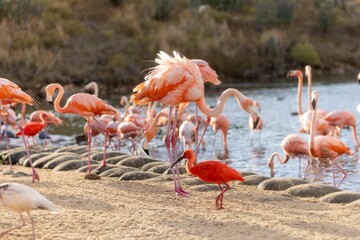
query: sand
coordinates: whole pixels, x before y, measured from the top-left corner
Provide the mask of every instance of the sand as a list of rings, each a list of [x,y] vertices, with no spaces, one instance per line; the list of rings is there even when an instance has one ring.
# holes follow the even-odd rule
[[[192,190],[190,186],[184,186],[192,194],[188,197],[179,197],[175,195],[171,182],[125,181],[104,177],[99,180],[84,180],[84,174],[72,171],[66,172],[55,172],[50,170],[38,169],[42,181],[33,184],[30,177],[23,177],[15,178],[0,173],[0,183],[7,182],[19,182],[33,187],[54,203],[59,210],[59,214],[55,215],[43,210],[30,211],[35,221],[35,231],[37,239],[360,239],[360,212],[358,207],[347,204],[335,204],[325,203],[313,198],[299,198],[289,196],[280,191],[268,191],[260,190],[253,186],[245,186],[235,182],[230,182],[232,187],[224,196],[224,210],[215,209],[215,198],[219,192],[215,191],[203,192]],[[18,214],[0,205],[0,232],[17,223]],[[2,239],[32,239],[31,226],[28,218],[26,218],[28,224],[21,229],[10,232]],[[16,171],[30,172],[30,168],[15,166]],[[8,167],[0,166],[0,170]]]

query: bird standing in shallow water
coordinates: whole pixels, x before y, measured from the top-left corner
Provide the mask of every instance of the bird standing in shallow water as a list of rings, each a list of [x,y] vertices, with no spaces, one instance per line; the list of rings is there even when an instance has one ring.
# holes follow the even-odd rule
[[[42,209],[47,210],[56,215],[57,211],[53,203],[46,198],[34,189],[25,185],[18,183],[4,183],[0,185],[0,201],[4,206],[9,208],[19,214],[22,221],[21,225],[16,226],[6,230],[0,233],[0,238],[12,230],[21,228],[21,227],[25,226],[25,222],[22,213],[25,212],[27,213],[31,221],[32,227],[32,238],[35,239],[34,223],[33,219],[30,214],[30,210],[38,209]]]
[[[340,167],[336,161],[339,156],[345,153],[350,155],[354,154],[349,147],[345,145],[345,143],[338,138],[333,136],[315,136],[315,126],[314,122],[316,118],[317,111],[316,106],[318,98],[318,94],[315,90],[312,93],[312,103],[313,111],[311,120],[309,148],[309,154],[314,158],[318,158],[320,162],[324,159],[328,159],[331,161],[333,170],[333,176],[334,186],[336,186],[335,179],[335,172],[334,165],[343,173],[343,177],[337,187],[339,187],[348,174]]]
[[[200,179],[207,182],[212,183],[217,183],[221,192],[216,199],[216,205],[217,209],[223,209],[223,195],[230,187],[228,184],[229,181],[238,180],[242,182],[245,181],[239,172],[225,164],[217,160],[209,160],[197,163],[195,163],[196,160],[194,151],[190,149],[186,149],[183,153],[181,157],[172,164],[170,168],[171,168],[177,163],[183,159],[187,159],[186,165],[186,169],[189,174],[196,176]],[[227,185],[225,189],[222,188],[221,184]]]

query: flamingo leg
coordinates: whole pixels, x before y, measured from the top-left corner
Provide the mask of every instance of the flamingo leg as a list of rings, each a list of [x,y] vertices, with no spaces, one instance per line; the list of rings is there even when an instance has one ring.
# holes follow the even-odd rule
[[[35,240],[35,236],[34,223],[33,218],[31,216],[29,211],[27,211],[27,213],[31,221],[32,229],[32,234],[33,240]]]
[[[8,151],[9,149],[9,140],[7,131],[7,127],[6,116],[4,119],[5,129],[5,131],[4,136],[7,149]],[[10,164],[9,169],[12,170],[13,170],[12,164],[11,155],[9,155],[9,166]]]
[[[107,148],[106,144],[108,137],[108,132],[99,122],[94,116],[93,119],[96,123],[97,121],[98,126],[104,131],[105,137],[104,150],[104,154],[102,164],[100,167],[101,168],[106,166],[106,148]]]
[[[196,104],[195,111],[196,120],[195,129],[195,142],[197,146],[198,140],[199,124],[198,117],[198,108]]]
[[[8,111],[9,118],[10,117],[15,122],[18,127],[20,131],[22,136],[23,142],[25,146],[27,157],[29,160],[32,170],[32,181],[34,184],[35,180],[38,180],[39,182],[40,178],[33,165],[30,154],[29,150],[29,146],[25,138],[24,134],[24,130],[22,126],[18,123],[16,121],[11,115]]]
[[[310,165],[311,161],[312,160],[308,159],[306,168],[305,169],[303,176],[303,178],[304,180],[307,174],[308,170],[308,169]]]
[[[301,157],[299,157],[299,178],[301,178]]]
[[[90,127],[87,128],[88,142],[88,171],[87,171],[89,175],[91,172],[90,160],[91,144],[92,140]],[[88,126],[90,126],[90,121],[91,117],[90,116],[87,120],[88,122]]]
[[[343,177],[337,187],[341,187],[340,186],[344,180],[347,176],[346,170],[345,172],[338,164],[335,160],[333,161],[332,161],[335,166],[343,173]],[[335,185],[335,182],[334,183]]]
[[[197,159],[198,152],[200,147],[200,145],[203,140],[204,135],[211,120],[211,118],[209,117],[207,117],[206,125],[205,125],[202,133],[199,140],[196,144],[195,155]]]
[[[23,227],[24,225],[25,227],[25,222],[23,217],[21,213],[19,213],[20,217],[22,223],[19,225],[6,230],[2,232],[0,232],[0,238],[4,236],[6,234],[15,229],[18,229]]]

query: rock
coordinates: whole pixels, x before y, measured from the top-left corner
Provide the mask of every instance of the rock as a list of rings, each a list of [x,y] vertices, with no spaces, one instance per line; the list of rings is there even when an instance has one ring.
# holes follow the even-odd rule
[[[244,177],[252,175],[257,175],[259,174],[249,171],[239,171],[242,176]]]
[[[132,167],[140,168],[146,164],[152,162],[158,162],[160,161],[152,158],[141,156],[131,156],[119,162],[117,165],[122,165]]]
[[[91,160],[102,161],[103,159],[104,152],[103,151],[101,152],[97,152],[90,155],[90,158]],[[127,154],[119,152],[113,151],[109,151],[111,152],[107,152],[106,155],[107,158],[117,157],[120,156],[127,155]]]
[[[147,172],[152,172],[154,173],[165,174],[163,173],[167,174],[168,169],[169,171],[170,164],[164,163],[160,165],[156,165],[147,170]],[[171,171],[170,172],[171,174]]]
[[[335,192],[324,196],[321,198],[320,199],[321,201],[331,203],[350,203],[360,199],[360,193],[354,192]]]
[[[60,164],[52,170],[55,171],[64,171],[75,170],[79,168],[88,164],[88,160],[83,160],[79,159],[81,160],[71,160]],[[99,163],[95,161],[91,161],[90,164],[97,164]]]
[[[260,184],[262,182],[271,178],[269,177],[258,175],[248,175],[244,177],[245,181],[246,182],[243,182],[237,181],[237,183],[244,185],[252,186],[256,186]]]
[[[155,162],[151,162],[146,164],[141,167],[141,170],[146,171],[147,171],[151,168],[158,165],[162,165],[165,163],[162,161],[159,161]]]
[[[87,145],[83,145],[79,146],[80,145],[69,145],[71,146],[67,146],[57,149],[59,150],[55,150],[55,152],[59,153],[64,152],[70,152],[78,154],[81,154],[88,151],[88,147]]]
[[[191,187],[190,189],[196,191],[202,192],[215,191],[219,191],[219,189],[218,185],[212,184],[201,184],[203,185],[199,185]]]
[[[104,172],[110,169],[116,168],[119,166],[115,165],[108,164],[104,167],[100,167],[100,169],[98,164],[98,167],[92,170],[91,173],[99,175]]]
[[[5,163],[9,164],[10,159],[11,157],[12,165],[16,165],[22,157],[26,156],[26,152],[25,148],[16,148],[18,149],[14,149],[14,151],[10,152],[3,157]],[[29,151],[30,155],[34,153],[38,153],[33,150],[30,149]]]
[[[50,152],[44,152],[40,153],[36,153],[31,155],[31,159],[33,163],[37,160],[41,158],[50,154],[53,154]],[[30,167],[30,163],[31,162],[27,161],[27,156],[23,156],[23,157],[19,159],[18,164],[21,165],[28,167]]]
[[[121,166],[116,166],[118,167],[107,170],[100,174],[100,176],[114,177],[118,177],[118,178],[125,174],[125,173],[135,171],[141,171],[140,169],[131,167]]]
[[[98,180],[102,178],[98,175],[93,173],[89,173],[85,175],[84,179],[93,180]]]
[[[28,176],[32,176],[32,174],[28,173],[20,172],[16,172],[11,176],[14,177],[19,177]]]
[[[348,206],[358,209],[360,209],[360,200],[355,200],[357,201],[354,201],[348,204]]]
[[[43,167],[45,169],[53,169],[60,164],[64,162],[72,160],[76,160],[80,159],[80,156],[70,154],[72,155],[61,155],[54,158],[46,163]]]
[[[62,146],[45,146],[43,149],[43,151],[48,152],[54,152],[59,149],[64,147]]]
[[[90,156],[95,153],[102,153],[103,155],[103,150],[102,152],[97,150],[98,149],[91,149],[90,154]],[[88,151],[85,152],[80,154],[80,156],[88,158]]]
[[[79,168],[74,172],[78,173],[86,173],[88,169],[88,167],[89,166],[85,165]],[[90,171],[91,171],[97,168],[98,166],[99,168],[99,164],[98,162],[95,164],[90,165]]]
[[[119,156],[108,158],[107,157],[106,162],[109,164],[113,164],[115,165],[122,160],[126,159],[127,158],[131,156],[129,155],[125,155],[127,154]]]
[[[271,190],[280,191],[285,190],[293,186],[303,184],[309,183],[307,181],[299,179],[289,178],[272,178],[262,182],[258,185],[258,189],[265,190]]]
[[[183,175],[183,174],[187,173],[186,168],[184,165],[180,165],[178,166],[179,172],[179,174]],[[165,171],[161,174],[172,174],[172,171],[171,170],[169,171],[168,172],[169,168],[169,167],[168,168],[163,170]],[[156,167],[157,166],[153,167],[156,168]],[[167,165],[169,166],[170,166],[171,165]]]
[[[286,190],[287,194],[291,195],[292,196],[303,197],[308,198],[306,197],[311,197],[318,198],[334,192],[338,192],[342,190],[341,189],[334,187],[330,185],[322,184],[316,184],[311,183],[307,184],[303,184],[291,187]]]
[[[183,180],[181,180],[181,183],[184,185],[192,186],[205,184],[209,185],[208,183],[199,179],[195,177],[191,177],[187,178]]]
[[[69,159],[79,159],[79,156],[72,153],[68,154],[64,153],[66,154],[63,155],[59,153],[52,153],[48,155],[40,158],[35,162],[33,164],[34,167],[37,168],[42,168],[49,162],[60,157],[66,158]]]
[[[141,171],[133,171],[123,174],[119,179],[119,181],[137,180],[142,180],[152,178],[159,176],[159,174],[147,172]]]

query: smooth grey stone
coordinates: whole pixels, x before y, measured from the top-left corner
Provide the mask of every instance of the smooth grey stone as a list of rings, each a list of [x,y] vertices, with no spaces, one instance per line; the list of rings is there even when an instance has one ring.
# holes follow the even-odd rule
[[[333,186],[324,184],[316,184],[310,183],[308,184],[304,184],[291,187],[286,190],[287,194],[294,196],[307,198],[308,197],[312,197],[317,198],[322,197],[330,193],[342,191],[342,190]]]
[[[126,159],[127,158],[131,156],[129,155],[124,154],[124,155],[117,156],[115,157],[107,158],[106,161],[108,164],[113,164],[115,165],[122,160]]]
[[[103,159],[104,152],[102,151],[103,152],[99,152],[91,154],[90,157],[91,160],[102,161]],[[108,151],[110,152],[106,152],[106,158],[110,158],[115,157],[126,155],[127,154],[119,152],[113,151]]]
[[[360,193],[354,192],[336,192],[323,196],[325,197],[320,198],[320,200],[325,202],[332,203],[350,203],[360,199]]]
[[[141,170],[146,171],[147,171],[151,168],[158,165],[162,165],[165,163],[162,161],[159,161],[155,162],[151,162],[146,164],[141,167]]]
[[[246,182],[241,182],[239,181],[237,182],[243,185],[253,186],[257,186],[262,182],[271,178],[269,177],[258,175],[248,175],[244,177],[245,181]]]
[[[88,167],[87,164],[77,169],[76,170],[75,172],[78,173],[86,173],[88,171]],[[90,171],[91,171],[97,168],[98,166],[99,168],[99,164],[97,161],[96,164],[91,164],[90,167]]]
[[[242,176],[244,177],[252,175],[257,175],[259,174],[249,171],[239,171]]]
[[[173,177],[170,175],[161,175],[153,178],[151,178],[145,181],[154,182],[164,182],[173,181]]]
[[[140,168],[146,164],[152,162],[156,162],[160,161],[152,158],[141,156],[131,156],[119,162],[117,165],[121,165],[133,167]]]
[[[54,151],[58,153],[63,152],[72,152],[77,154],[81,154],[85,152],[87,152],[88,148],[88,146],[86,145],[81,146],[77,145],[69,145],[71,146],[66,146],[58,149]]]
[[[187,173],[186,168],[184,165],[180,165],[178,166],[179,172],[179,174],[182,175]],[[164,172],[161,174],[172,174],[172,171],[167,168],[168,169],[164,169]]]
[[[357,201],[354,201],[348,204],[348,206],[354,207],[355,208],[360,209],[360,200],[355,200]]]
[[[59,149],[64,147],[62,146],[45,146],[43,149],[43,151],[50,152],[54,152]]]
[[[22,149],[15,149],[14,151],[10,152],[3,157],[4,161],[4,163],[9,164],[10,159],[9,159],[11,156],[12,165],[16,165],[22,157],[27,156],[27,154],[25,148],[20,148]],[[31,158],[31,154],[37,153],[38,152],[30,149],[29,152]]]
[[[59,164],[58,166],[53,169],[53,171],[64,171],[75,170],[79,168],[88,164],[88,160],[83,160],[79,159],[81,160],[72,160]],[[90,164],[98,164],[98,162],[94,161],[90,161]]]
[[[285,190],[289,188],[297,185],[309,183],[307,181],[299,179],[289,178],[272,178],[262,182],[258,185],[258,189],[265,190],[269,190],[280,191]]]
[[[135,180],[142,180],[151,178],[159,176],[159,174],[147,172],[141,171],[133,171],[123,174],[119,179],[120,181]]]
[[[121,166],[116,166],[118,167],[107,170],[100,174],[100,176],[114,177],[118,177],[118,178],[125,174],[125,173],[133,171],[141,171],[140,169],[131,167]]]
[[[208,183],[199,179],[195,177],[191,177],[181,180],[181,183],[184,185],[193,186],[205,184],[209,184]]]
[[[147,172],[151,172],[156,173],[163,174],[163,173],[167,174],[168,169],[169,171],[170,164],[164,163],[160,165],[156,165],[147,170]],[[171,171],[170,172],[171,174]]]
[[[31,159],[33,163],[37,160],[41,158],[50,154],[53,154],[50,152],[42,152],[40,153],[36,153],[31,155]],[[30,167],[30,163],[31,162],[27,161],[27,156],[23,156],[25,157],[20,158],[18,164],[21,165],[28,167]]]
[[[119,166],[115,165],[108,164],[104,167],[100,167],[100,169],[98,164],[98,167],[92,170],[91,173],[99,175],[104,172],[110,169],[116,168]]]
[[[78,159],[80,158],[79,155],[76,155],[72,153],[68,154],[65,153],[64,155],[60,153],[53,153],[46,156],[40,158],[35,162],[33,164],[34,167],[37,168],[42,168],[49,162],[60,157],[65,157],[74,159]]]
[[[62,155],[57,157],[56,157],[48,162],[42,167],[45,169],[53,169],[60,164],[64,162],[72,160],[76,160],[80,159],[80,156],[76,155]]]
[[[215,191],[219,191],[219,189],[218,185],[212,184],[201,184],[203,185],[199,185],[190,187],[191,190],[202,192]]]

